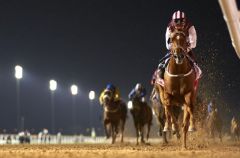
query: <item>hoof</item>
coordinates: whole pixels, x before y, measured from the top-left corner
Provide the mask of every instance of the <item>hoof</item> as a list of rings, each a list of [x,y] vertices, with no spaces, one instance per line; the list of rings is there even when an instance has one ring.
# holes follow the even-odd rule
[[[187,147],[186,146],[182,146],[182,151],[186,151],[187,149]]]
[[[196,128],[194,127],[189,127],[188,130],[190,132],[195,132],[196,130]]]

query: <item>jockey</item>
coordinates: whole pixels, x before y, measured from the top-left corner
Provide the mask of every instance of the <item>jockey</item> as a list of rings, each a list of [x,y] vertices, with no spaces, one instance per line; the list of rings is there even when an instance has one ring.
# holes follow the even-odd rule
[[[144,98],[146,95],[146,90],[142,85],[141,83],[137,83],[136,85],[129,94],[128,96],[130,100],[133,100],[134,98],[138,98],[141,100],[139,101],[145,102],[145,98]]]
[[[171,33],[172,33],[177,30],[179,31],[183,31],[187,36],[188,47],[187,50],[188,57],[191,63],[194,64],[195,64],[195,58],[193,55],[192,49],[196,47],[197,40],[197,36],[195,28],[186,17],[185,13],[179,10],[173,13],[172,19],[168,25],[167,29],[166,30],[166,36],[165,34],[166,40],[166,47],[168,50],[167,54],[160,60],[160,65],[159,63],[158,68],[160,71],[160,77],[163,78],[164,73],[170,57],[170,53],[169,51],[171,48],[171,44],[170,37]]]
[[[210,103],[208,105],[208,110],[207,108],[208,114],[208,116],[214,111],[218,108],[216,108],[215,100],[214,100],[210,101]]]
[[[120,93],[117,87],[116,87],[112,84],[108,84],[104,90],[102,91],[100,96],[99,99],[100,104],[103,105],[103,98],[104,94],[108,91],[112,92],[112,93],[114,97],[114,101],[120,101]]]

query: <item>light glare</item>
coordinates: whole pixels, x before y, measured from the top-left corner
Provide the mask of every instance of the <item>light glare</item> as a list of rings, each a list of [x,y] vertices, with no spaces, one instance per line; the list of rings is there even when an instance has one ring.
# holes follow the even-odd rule
[[[94,91],[90,91],[89,94],[89,98],[90,100],[94,100],[95,98],[95,92]]]
[[[71,87],[71,91],[72,95],[77,95],[78,93],[78,87],[76,85],[72,85]]]
[[[133,107],[132,101],[128,101],[128,105],[127,103],[128,109],[132,109]]]
[[[17,65],[16,67],[15,65],[15,76],[17,79],[21,79],[23,76],[23,68],[21,66]]]
[[[55,91],[57,88],[57,82],[54,80],[50,80],[49,83],[49,87],[51,91]]]

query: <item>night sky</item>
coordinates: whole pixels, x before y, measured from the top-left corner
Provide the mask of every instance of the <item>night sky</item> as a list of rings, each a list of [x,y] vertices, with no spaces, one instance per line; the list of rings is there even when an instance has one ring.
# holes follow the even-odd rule
[[[14,77],[14,67],[17,63],[24,68],[24,75],[20,85],[20,99],[22,111],[21,115],[25,117],[25,127],[37,131],[45,127],[50,128],[51,111],[50,104],[50,91],[48,87],[49,80],[53,78],[58,81],[58,88],[55,95],[56,109],[56,123],[57,129],[61,129],[68,134],[72,127],[71,117],[72,105],[70,90],[70,85],[74,83],[79,86],[79,94],[77,98],[77,118],[78,128],[82,130],[89,126],[89,105],[88,92],[93,89],[99,94],[107,83],[112,83],[119,87],[123,99],[127,102],[127,95],[137,82],[143,83],[149,95],[151,88],[150,82],[152,75],[158,64],[159,59],[166,53],[165,40],[165,33],[167,25],[174,11],[181,9],[195,26],[198,37],[197,47],[194,51],[199,64],[203,71],[203,77],[201,82],[199,95],[206,96],[206,99],[215,97],[219,103],[229,107],[230,111],[229,115],[240,115],[240,61],[233,49],[228,31],[219,5],[216,0],[207,1],[185,0],[123,0],[119,1],[101,0],[74,1],[44,0],[8,0],[0,2],[0,120],[0,130],[6,129],[11,133],[16,126],[16,81]],[[93,116],[94,126],[101,128],[101,110],[97,99],[93,104]]]

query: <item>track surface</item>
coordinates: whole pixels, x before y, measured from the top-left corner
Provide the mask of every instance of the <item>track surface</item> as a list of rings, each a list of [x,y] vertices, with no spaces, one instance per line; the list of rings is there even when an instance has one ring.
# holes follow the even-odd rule
[[[126,157],[135,158],[155,158],[163,157],[174,158],[179,157],[186,158],[190,157],[199,158],[206,158],[210,157],[225,158],[230,158],[234,157],[239,158],[240,156],[240,143],[224,143],[201,144],[196,145],[192,144],[189,144],[189,148],[186,150],[181,150],[180,144],[176,143],[171,143],[171,145],[166,145],[164,146],[159,144],[145,145],[141,145],[137,146],[131,143],[126,143],[122,144],[117,144],[113,145],[107,144],[87,144],[65,145],[0,145],[0,157],[3,158],[66,158],[82,158],[80,157],[89,158],[128,158]]]

